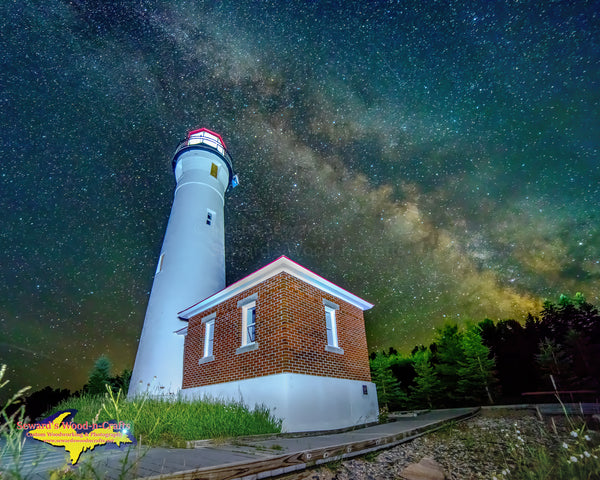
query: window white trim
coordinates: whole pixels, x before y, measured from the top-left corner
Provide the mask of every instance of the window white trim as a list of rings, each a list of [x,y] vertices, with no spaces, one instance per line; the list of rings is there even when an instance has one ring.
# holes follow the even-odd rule
[[[323,303],[325,311],[325,323],[327,342],[325,349],[326,351],[334,353],[342,354],[344,353],[343,349],[339,347],[337,324],[337,316],[336,311],[340,309],[339,305],[323,298]]]
[[[258,348],[258,343],[256,340],[256,303],[258,296],[257,292],[237,302],[237,307],[242,309],[242,329],[241,346],[236,350],[236,354],[244,353],[245,352],[255,350]],[[248,327],[253,325],[254,327],[250,333]],[[254,320],[249,326],[248,320]]]
[[[333,353],[342,354],[344,354],[344,350],[343,349],[339,347],[335,347],[328,345],[325,346],[325,351]]]
[[[326,299],[322,299],[323,304],[327,307],[334,310],[338,310],[340,309],[339,305]]]
[[[327,339],[327,345],[333,347],[337,348],[339,346],[338,343],[336,315],[336,310],[329,307],[325,306],[326,325]]]
[[[242,306],[242,346],[244,346],[255,343],[256,337],[256,301],[253,301]]]
[[[200,358],[198,362],[200,364],[202,364],[210,362],[214,360],[215,358],[212,354],[211,356],[205,357]]]
[[[208,209],[207,210],[206,221],[206,225],[211,227],[214,222],[216,217],[216,212],[212,210]]]
[[[258,342],[255,342],[250,344],[242,346],[236,349],[236,354],[239,354],[258,349]]]
[[[259,294],[255,293],[239,301],[238,300],[237,307],[240,308],[249,303],[257,301],[258,295]]]
[[[206,359],[210,357],[214,358],[213,354],[214,342],[214,338],[215,318],[214,318],[202,322],[205,327],[205,332],[203,350],[203,359]]]

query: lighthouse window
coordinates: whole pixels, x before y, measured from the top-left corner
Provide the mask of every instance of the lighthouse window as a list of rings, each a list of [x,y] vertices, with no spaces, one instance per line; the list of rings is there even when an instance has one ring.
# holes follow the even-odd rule
[[[212,163],[211,166],[210,175],[214,177],[215,178],[217,178],[218,174],[218,167],[216,164]]]
[[[215,216],[215,212],[211,211],[212,210],[207,210],[206,224],[210,226],[213,222]]]

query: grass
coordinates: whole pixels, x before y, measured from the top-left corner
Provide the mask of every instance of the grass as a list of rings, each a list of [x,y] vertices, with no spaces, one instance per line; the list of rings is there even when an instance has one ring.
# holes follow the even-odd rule
[[[74,420],[78,423],[93,423],[115,420],[129,424],[137,441],[150,446],[166,445],[180,447],[184,446],[187,441],[194,440],[274,433],[281,432],[281,421],[274,418],[266,408],[258,407],[252,410],[239,403],[228,403],[212,400],[194,401],[155,399],[145,397],[132,401],[125,399],[120,392],[116,394],[110,391],[102,396],[94,396],[86,395],[65,400],[55,407],[49,414],[64,410],[78,410]]]
[[[46,417],[59,411],[77,411],[72,421],[81,424],[98,424],[113,420],[127,424],[138,441],[138,447],[128,446],[124,457],[120,459],[121,468],[117,473],[119,480],[135,478],[140,460],[146,455],[149,446],[159,445],[184,446],[187,441],[211,438],[221,439],[238,436],[279,433],[282,422],[272,416],[266,408],[258,406],[252,410],[240,403],[226,403],[212,400],[192,401],[154,399],[143,397],[128,401],[121,392],[114,393],[109,386],[105,395],[85,395],[67,399],[45,414]],[[19,423],[30,423],[32,419],[26,419],[23,399],[28,387],[18,391],[0,406],[0,480],[24,480],[33,476],[32,465],[40,462],[43,458],[23,461],[23,450],[25,443],[24,429],[18,428]],[[74,466],[68,464],[49,473],[51,480],[82,480],[103,478],[103,472],[98,470],[91,458]],[[3,379],[7,369],[6,365],[0,365],[0,391],[9,382]],[[280,445],[273,445],[273,450],[282,449]],[[146,448],[142,450],[142,441]]]
[[[23,423],[25,419],[25,411],[22,402],[24,394],[28,391],[30,387],[25,387],[14,394],[2,405],[0,405],[0,440],[4,440],[0,447],[0,477],[20,479],[24,477],[21,461],[25,439],[23,431],[17,427],[19,422]],[[4,377],[7,369],[7,365],[0,365],[0,389],[6,386],[8,382]]]
[[[530,442],[524,438],[519,428],[519,423],[515,422],[513,431],[509,435],[506,453],[506,468],[495,478],[500,479],[547,480],[596,479],[600,478],[600,439],[597,432],[588,431],[585,423],[580,419],[570,417],[566,412],[558,426],[552,420],[552,428],[548,427],[542,434],[547,446],[542,446],[537,442]]]
[[[504,410],[483,413],[479,421],[465,422],[447,426],[425,437],[423,441],[432,445],[438,445],[437,450],[441,451],[445,445],[452,445],[452,451],[460,451],[471,465],[479,465],[483,471],[491,472],[487,478],[494,480],[553,480],[596,479],[600,478],[600,437],[597,432],[588,431],[583,420],[565,415],[559,418],[553,418],[546,423],[540,421],[529,412],[519,411]],[[448,466],[452,464],[451,457],[444,459]]]
[[[381,451],[371,451],[373,452],[369,452],[362,457],[365,461],[371,463],[376,461]]]

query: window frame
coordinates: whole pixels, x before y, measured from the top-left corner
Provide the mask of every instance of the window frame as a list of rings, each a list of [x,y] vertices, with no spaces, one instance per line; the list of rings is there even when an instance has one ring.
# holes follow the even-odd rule
[[[327,345],[333,347],[338,348],[339,346],[338,341],[335,309],[325,306],[326,323],[327,341]]]
[[[212,226],[215,220],[216,214],[216,212],[212,210],[207,208],[206,221],[206,225],[208,226]]]
[[[215,328],[216,312],[203,318],[201,321],[204,326],[204,333],[202,349],[203,355],[199,360],[199,364],[206,363],[214,360],[214,344]],[[208,348],[210,344],[210,352]],[[209,343],[210,339],[212,341]]]
[[[246,305],[242,308],[243,316],[242,346],[249,345],[256,342],[256,303],[255,301]],[[249,330],[252,326],[252,339],[250,339]]]
[[[242,353],[253,350],[258,349],[258,343],[256,339],[256,332],[257,302],[258,294],[253,294],[238,302],[238,308],[242,308],[241,337],[241,346],[236,350],[236,354]],[[253,332],[255,337],[252,341],[249,339],[248,330],[249,326],[254,326]],[[248,322],[252,315],[253,323],[249,324]]]
[[[338,316],[336,312],[340,310],[340,306],[328,300],[322,299],[325,313],[325,319],[326,341],[325,350],[334,353],[343,354],[344,350],[339,346],[338,321]]]
[[[203,353],[204,353],[203,357],[205,358],[213,355],[214,341],[214,319],[205,323],[205,333]]]

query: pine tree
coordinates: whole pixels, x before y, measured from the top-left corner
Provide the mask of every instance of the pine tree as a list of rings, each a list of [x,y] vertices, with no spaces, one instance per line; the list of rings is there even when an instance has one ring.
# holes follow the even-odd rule
[[[459,369],[464,358],[462,343],[462,338],[463,334],[459,329],[457,324],[446,323],[442,328],[438,329],[435,337],[435,352],[432,358],[432,362],[439,378],[441,388],[440,395],[443,399],[443,404],[450,406],[457,404],[460,396],[457,390],[459,378]]]
[[[564,349],[562,345],[558,344],[552,339],[546,338],[539,344],[539,352],[536,356],[536,362],[541,371],[545,385],[557,389],[565,388],[569,387],[572,379],[572,360]]]
[[[410,387],[412,393],[410,399],[415,407],[425,407],[433,408],[437,405],[442,385],[439,379],[436,371],[430,362],[431,354],[429,350],[415,352],[417,353],[414,356],[414,367],[417,375],[415,379],[415,385]]]
[[[128,391],[131,378],[132,374],[132,371],[128,369],[124,369],[120,374],[110,378],[110,384],[114,391],[122,390],[126,394]]]
[[[110,384],[111,374],[111,361],[105,356],[103,355],[97,359],[91,372],[87,384],[83,389],[93,395],[102,394],[106,392],[106,384]]]
[[[490,357],[490,349],[484,345],[481,336],[481,328],[476,325],[470,325],[463,335],[462,342],[462,346],[464,354],[464,359],[459,362],[460,366],[458,373],[460,378],[458,382],[458,387],[457,391],[465,400],[479,404],[486,403],[486,398],[491,405],[493,402],[492,390],[495,382],[495,377],[494,373],[495,365],[495,360]]]
[[[391,371],[389,357],[378,352],[375,357],[370,363],[373,382],[376,384],[379,407],[384,407],[389,410],[391,404],[398,404],[406,401],[406,396],[400,387],[400,384]]]

